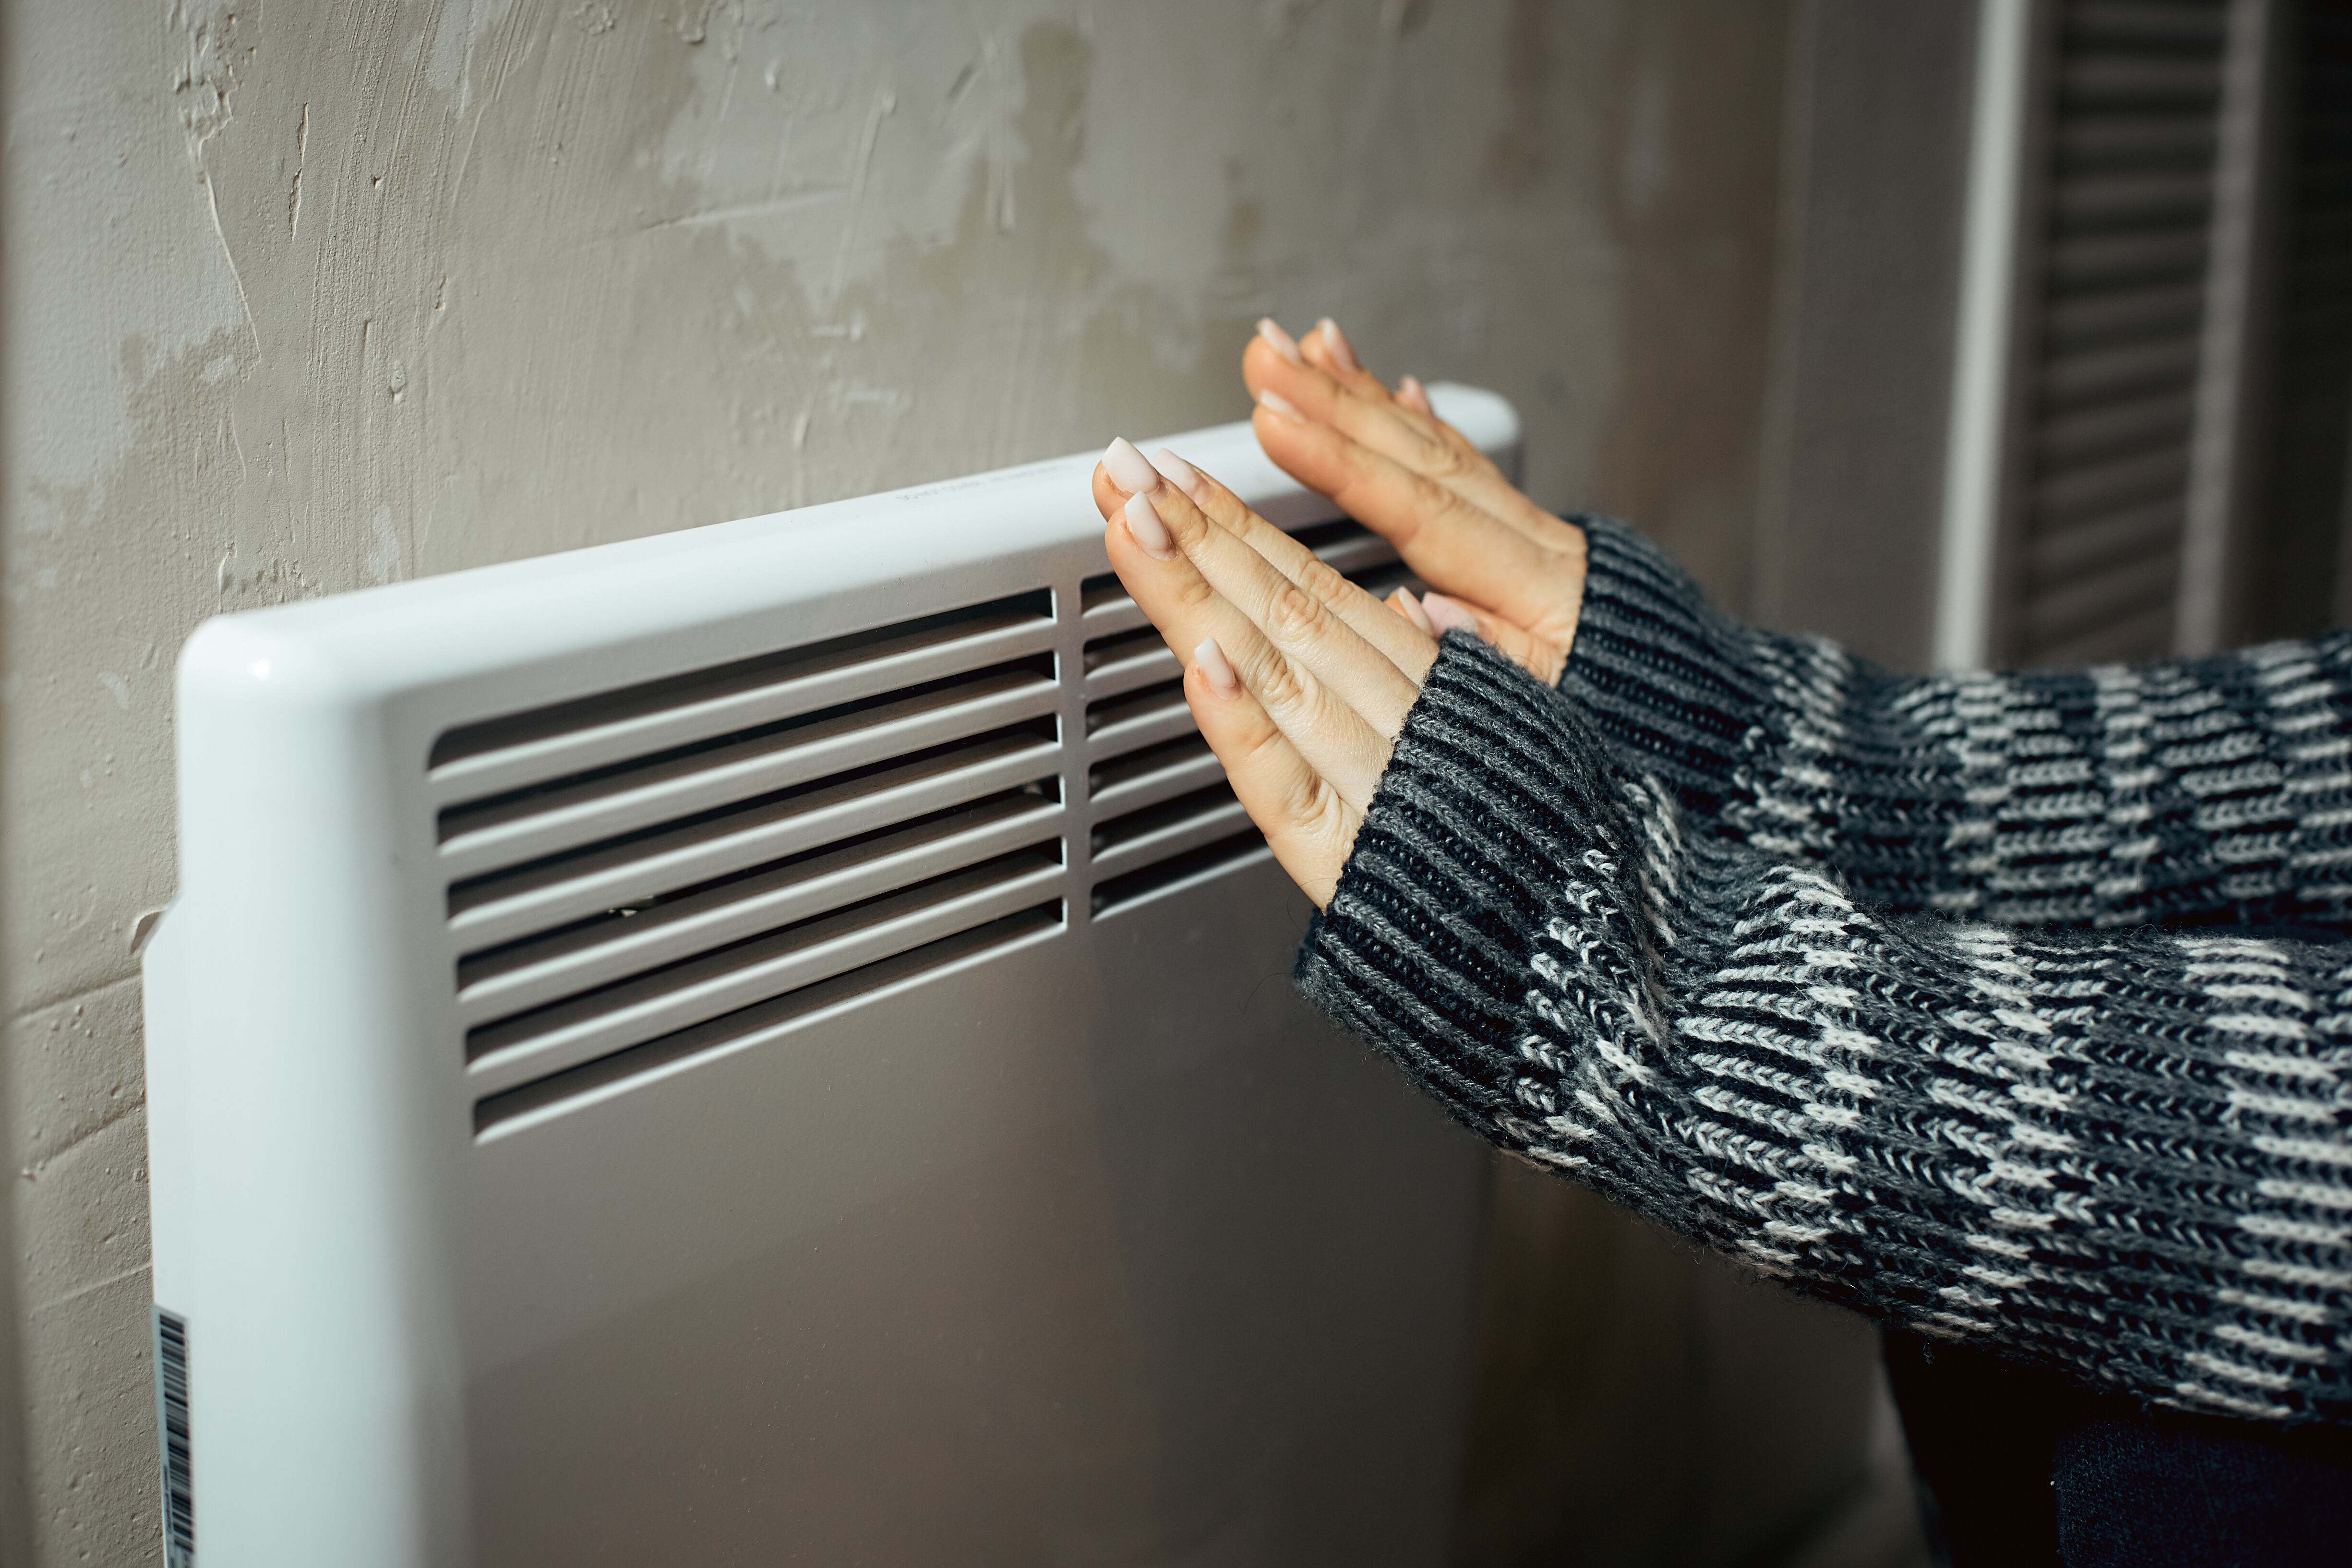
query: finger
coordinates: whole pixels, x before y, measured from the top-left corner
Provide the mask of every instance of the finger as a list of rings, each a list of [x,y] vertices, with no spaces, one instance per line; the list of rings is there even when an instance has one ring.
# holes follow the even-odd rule
[[[1409,374],[1402,378],[1396,393],[1396,400],[1401,405],[1429,416],[1445,429],[1458,436],[1459,433],[1437,420],[1424,388],[1416,377]]]
[[[1164,447],[1152,459],[1154,466],[1214,522],[1234,533],[1301,589],[1321,601],[1347,625],[1380,651],[1417,686],[1434,660],[1436,650],[1431,634],[1416,635],[1382,610],[1377,601],[1294,538],[1266,522],[1227,487]]]
[[[1325,316],[1300,342],[1301,355],[1310,365],[1321,370],[1356,395],[1377,405],[1391,400],[1387,388],[1363,366],[1351,344],[1335,319]]]
[[[1316,557],[1311,549],[1265,520],[1226,487],[1164,447],[1148,465],[1184,490],[1213,521],[1235,532],[1298,586],[1318,596],[1417,685],[1435,659],[1436,648],[1432,635],[1415,637],[1394,624],[1394,617],[1380,610],[1369,594]],[[1108,474],[1107,464],[1098,462],[1092,477],[1094,499],[1108,522],[1131,494]],[[1111,452],[1136,450],[1122,439],[1113,443]],[[1131,473],[1130,483],[1145,483],[1139,473]]]
[[[1400,407],[1374,376],[1360,371],[1344,378],[1330,368],[1331,351],[1319,330],[1286,352],[1270,338],[1265,323],[1244,352],[1244,382],[1262,403],[1269,395],[1311,422],[1344,423],[1352,434],[1392,454],[1413,453],[1416,471],[1440,471],[1469,461],[1469,457],[1450,451],[1442,430],[1431,416]]]
[[[1369,373],[1342,374],[1336,370],[1330,338],[1344,340],[1335,326],[1329,335],[1318,329],[1300,346],[1297,360],[1262,349],[1264,335],[1244,352],[1244,379],[1254,394],[1271,390],[1312,421],[1331,424],[1359,442],[1453,490],[1506,523],[1554,548],[1564,548],[1571,528],[1527,498],[1475,444],[1427,410],[1399,402]],[[1269,447],[1269,455],[1282,465],[1282,455]]]
[[[1286,577],[1232,528],[1218,526],[1178,487],[1160,480],[1126,503],[1125,518],[1149,553],[1159,553],[1151,529],[1163,528],[1214,591],[1237,608],[1278,653],[1387,738],[1398,733],[1418,693],[1418,684],[1339,618],[1325,601]],[[1129,470],[1139,456],[1122,443],[1114,445],[1111,464]],[[1411,635],[1364,595],[1367,614],[1382,617],[1391,634]],[[1238,661],[1244,650],[1227,640],[1223,646]],[[1341,580],[1337,587],[1361,592]],[[1287,538],[1267,527],[1270,538]],[[1145,468],[1132,475],[1140,484]],[[1114,472],[1115,483],[1128,476]]]
[[[1197,645],[1188,664],[1183,690],[1201,733],[1222,764],[1243,808],[1264,834],[1278,862],[1318,907],[1328,905],[1362,817],[1313,768],[1241,681],[1213,638]]]
[[[1437,633],[1458,629],[1473,632],[1548,685],[1556,685],[1565,666],[1566,649],[1533,635],[1522,628],[1481,608],[1433,592],[1423,597],[1423,611]]]
[[[1367,806],[1388,758],[1392,732],[1382,733],[1303,664],[1288,656],[1230,600],[1217,591],[1156,517],[1152,502],[1175,493],[1163,484],[1157,492],[1139,492],[1115,513],[1106,528],[1106,549],[1123,584],[1180,659],[1207,637],[1218,642],[1250,690],[1310,766],[1358,807]],[[1359,643],[1363,660],[1403,679],[1376,653]],[[1199,533],[1217,533],[1194,511]]]
[[[1349,515],[1390,540],[1419,577],[1448,592],[1486,606],[1548,641],[1569,643],[1581,601],[1583,567],[1582,535],[1570,529],[1573,549],[1554,549],[1498,520],[1452,489],[1350,438],[1331,425],[1293,417],[1262,402],[1254,425],[1269,455],[1308,486],[1333,497]]]

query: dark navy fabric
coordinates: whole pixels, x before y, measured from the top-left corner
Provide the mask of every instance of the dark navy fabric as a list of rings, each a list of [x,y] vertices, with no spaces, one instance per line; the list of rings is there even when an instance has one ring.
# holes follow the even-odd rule
[[[2293,1427],[2147,1408],[2053,1371],[2015,1363],[1969,1346],[1940,1345],[1898,1331],[1886,1335],[1885,1358],[1921,1484],[1923,1512],[1944,1561],[1955,1568],[2300,1568],[2352,1563],[2352,1434],[2339,1427]]]

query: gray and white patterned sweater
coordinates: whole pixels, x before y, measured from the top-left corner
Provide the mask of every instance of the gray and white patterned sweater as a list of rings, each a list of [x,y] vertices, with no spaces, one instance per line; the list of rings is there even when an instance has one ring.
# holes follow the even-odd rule
[[[2285,1421],[2352,1419],[2352,949],[2277,933],[2332,934],[2352,900],[2351,638],[2334,638],[2165,668],[2043,676],[1888,677],[1822,643],[1759,633],[1720,618],[1658,552],[1616,525],[1589,520],[1594,563],[1575,654],[1557,693],[1467,637],[1451,635],[1403,731],[1332,902],[1307,936],[1299,983],[1483,1135],[1795,1285],[1892,1322],[1982,1342],[2167,1405]]]

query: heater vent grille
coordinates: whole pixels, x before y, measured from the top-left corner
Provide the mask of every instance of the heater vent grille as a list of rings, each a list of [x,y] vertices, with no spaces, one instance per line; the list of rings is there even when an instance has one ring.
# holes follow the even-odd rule
[[[1091,915],[1102,917],[1162,892],[1265,855],[1264,837],[1249,821],[1197,729],[1182,694],[1182,667],[1119,584],[1108,574],[1090,579],[1081,588],[1087,800],[1090,806]],[[1415,580],[1386,541],[1354,522],[1342,520],[1300,529],[1295,536],[1327,563],[1378,598]]]
[[[1041,591],[453,729],[435,747],[429,770],[454,954],[456,994],[479,1129],[748,1038],[818,1009],[1062,925],[1066,855],[1054,600]]]

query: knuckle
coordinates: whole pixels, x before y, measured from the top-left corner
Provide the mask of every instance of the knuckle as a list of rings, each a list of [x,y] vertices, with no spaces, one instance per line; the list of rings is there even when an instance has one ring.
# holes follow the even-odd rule
[[[1305,703],[1307,692],[1298,673],[1279,653],[1269,650],[1269,656],[1263,662],[1258,686],[1261,701],[1270,713],[1286,712],[1296,713]]]
[[[1284,790],[1283,810],[1286,820],[1297,828],[1310,831],[1319,825],[1324,813],[1323,800],[1328,793],[1320,778],[1308,769],[1297,770]]]
[[[1328,612],[1321,601],[1296,585],[1286,581],[1272,594],[1265,610],[1266,632],[1278,642],[1297,643],[1310,640],[1324,632]]]
[[[1380,472],[1381,459],[1372,448],[1349,436],[1334,443],[1342,471],[1352,477],[1362,479]]]
[[[1267,723],[1252,736],[1238,760],[1244,768],[1255,767],[1264,768],[1284,761],[1279,753],[1286,741],[1277,727]]]
[[[1349,585],[1347,580],[1339,571],[1319,558],[1311,556],[1302,564],[1299,575],[1300,589],[1326,604],[1335,602]]]
[[[1464,504],[1459,497],[1433,476],[1415,472],[1409,482],[1416,508],[1425,517],[1451,516],[1463,507]]]
[[[1458,476],[1462,468],[1462,455],[1458,450],[1432,433],[1415,432],[1419,449],[1417,468],[1433,479]]]
[[[1196,573],[1186,573],[1176,586],[1173,596],[1178,610],[1188,612],[1198,612],[1207,609],[1217,596],[1209,583]]]

